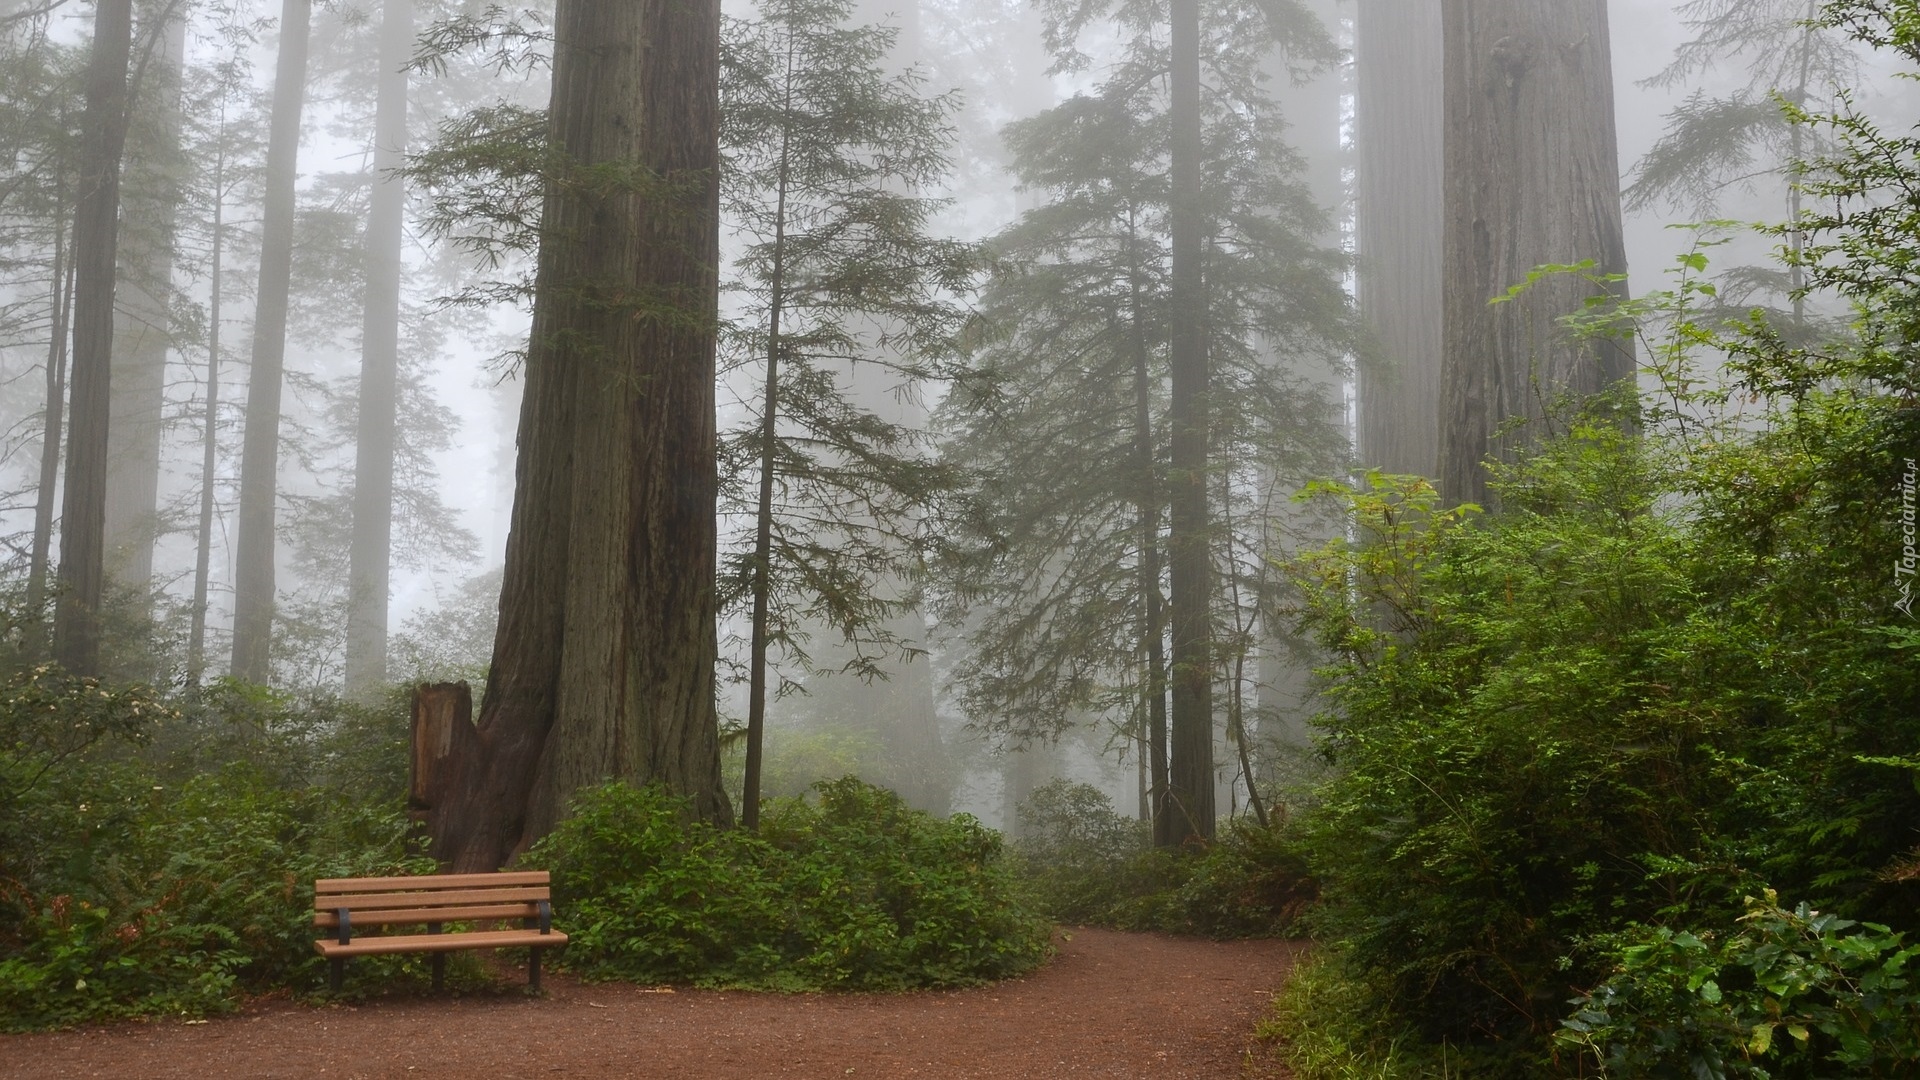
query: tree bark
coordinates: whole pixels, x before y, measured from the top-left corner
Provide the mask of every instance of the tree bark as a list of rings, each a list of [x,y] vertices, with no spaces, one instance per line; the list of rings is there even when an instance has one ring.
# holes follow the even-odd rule
[[[772,540],[779,407],[779,376],[785,292],[786,219],[790,177],[791,135],[783,130],[781,158],[777,180],[773,246],[768,299],[766,365],[762,407],[759,481],[755,515],[754,575],[752,597],[748,711],[741,813],[742,827],[757,830],[767,706]],[[793,48],[789,38],[786,110],[792,109]]]
[[[459,796],[458,784],[479,753],[479,741],[473,724],[471,691],[467,682],[417,685],[410,703],[409,780],[408,807],[410,817],[417,821],[431,821],[434,809]]]
[[[366,272],[350,561],[345,676],[349,694],[363,698],[376,694],[387,680],[387,659],[401,276],[405,184],[394,172],[403,165],[407,141],[407,64],[413,45],[412,0],[386,0],[381,33],[373,163],[374,187],[365,237]]]
[[[37,661],[44,656],[47,644],[46,603],[54,519],[54,509],[66,398],[69,337],[75,286],[73,264],[66,244],[68,224],[64,219],[65,185],[60,184],[55,204],[63,209],[55,225],[50,330],[45,373],[46,400],[26,600],[29,625],[26,655]]]
[[[1168,846],[1178,841],[1167,795],[1169,778],[1167,750],[1168,722],[1164,597],[1161,588],[1161,516],[1164,496],[1152,415],[1152,384],[1149,367],[1151,348],[1144,306],[1143,271],[1136,260],[1129,268],[1129,307],[1127,338],[1132,364],[1136,466],[1139,488],[1136,502],[1140,536],[1139,585],[1142,608],[1141,629],[1144,763],[1149,784],[1143,798],[1156,845]],[[1139,252],[1138,236],[1130,236],[1132,250]]]
[[[232,676],[261,684],[269,680],[275,597],[275,532],[279,431],[291,265],[297,158],[304,96],[310,22],[310,0],[283,0],[276,74],[267,157],[259,276],[241,466],[238,535],[236,544]]]
[[[131,118],[119,267],[109,438],[106,514],[107,571],[112,579],[141,597],[140,614],[150,616],[154,545],[158,531],[158,498],[167,357],[173,345],[172,309],[176,222],[181,202],[181,73],[186,32],[184,12],[170,4],[152,3],[144,18],[164,20],[162,26],[142,27],[141,38],[152,41]]]
[[[1359,371],[1359,448],[1363,464],[1396,474],[1438,475],[1442,339],[1443,165],[1442,138],[1444,128],[1441,0],[1360,0],[1357,12],[1356,63],[1358,307],[1379,348],[1379,358]]]
[[[83,123],[83,146],[74,240],[76,284],[67,475],[61,519],[60,593],[56,602],[54,659],[76,674],[99,674],[100,612],[104,582],[104,530],[120,172],[128,118],[128,65],[131,43],[131,0],[97,0]]]
[[[718,0],[643,0],[620,4],[562,0],[556,10],[551,138],[574,174],[547,187],[520,431],[516,492],[493,661],[478,729],[480,749],[456,785],[459,793],[429,817],[434,854],[460,871],[497,867],[555,825],[577,788],[611,778],[661,783],[689,799],[693,814],[727,823],[732,814],[721,786],[714,691],[717,475],[714,400],[718,238]],[[625,168],[639,174],[625,184],[604,179]]]
[[[187,679],[189,686],[199,686],[205,671],[205,643],[217,474],[224,252],[225,151],[223,146],[218,152],[212,177],[213,205],[209,292],[209,319],[199,511],[196,533],[195,570],[188,646]]]
[[[1170,296],[1171,442],[1169,565],[1172,656],[1168,795],[1174,840],[1212,839],[1215,826],[1212,695],[1211,580],[1207,470],[1209,445],[1209,371],[1202,267],[1205,225],[1202,201],[1199,0],[1171,0],[1171,292]]]
[[[1444,339],[1441,493],[1450,503],[1490,503],[1484,459],[1509,459],[1517,448],[1540,437],[1551,407],[1562,393],[1590,396],[1634,374],[1631,343],[1614,340],[1574,342],[1555,321],[1607,289],[1572,274],[1553,275],[1510,303],[1488,306],[1541,264],[1595,261],[1597,274],[1625,273],[1606,0],[1443,0],[1446,83]],[[1502,434],[1505,424],[1525,419],[1525,427]]]

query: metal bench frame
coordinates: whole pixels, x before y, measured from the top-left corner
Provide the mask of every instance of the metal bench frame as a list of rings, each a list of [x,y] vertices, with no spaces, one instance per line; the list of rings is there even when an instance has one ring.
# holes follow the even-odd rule
[[[315,882],[314,925],[333,933],[315,942],[315,950],[330,961],[329,986],[335,994],[341,990],[346,959],[358,955],[430,953],[434,990],[444,988],[445,953],[465,949],[521,947],[529,948],[529,990],[541,990],[541,950],[566,944],[568,935],[551,929],[550,874],[544,870],[501,873],[369,878],[321,879]],[[520,919],[522,929],[443,932],[449,922],[488,923]],[[358,928],[425,924],[426,934],[357,934]]]

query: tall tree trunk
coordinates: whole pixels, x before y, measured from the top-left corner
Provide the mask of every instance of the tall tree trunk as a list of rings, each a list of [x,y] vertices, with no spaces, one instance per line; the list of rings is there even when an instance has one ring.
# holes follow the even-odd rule
[[[186,34],[184,12],[172,4],[149,2],[142,18],[161,25],[142,25],[141,38],[151,41],[131,119],[119,261],[109,439],[106,514],[107,571],[112,580],[139,596],[138,616],[149,618],[154,546],[158,529],[158,496],[167,359],[173,343],[172,308],[176,224],[181,202],[181,71]]]
[[[26,599],[30,634],[25,651],[36,661],[44,656],[47,642],[45,616],[58,468],[65,408],[69,338],[75,285],[74,270],[66,242],[68,225],[64,218],[65,186],[61,183],[55,203],[63,210],[55,225],[49,342],[45,373],[46,401]]]
[[[362,698],[375,693],[386,683],[396,414],[401,272],[405,186],[395,171],[403,164],[407,140],[407,64],[413,45],[412,0],[386,0],[381,33],[373,163],[374,187],[365,237],[366,272],[350,561],[345,675],[349,693]]]
[[[1625,273],[1606,0],[1443,0],[1446,81],[1444,343],[1441,489],[1448,501],[1487,504],[1491,496],[1482,462],[1489,456],[1507,458],[1520,446],[1539,437],[1549,407],[1560,394],[1592,395],[1634,374],[1632,345],[1616,340],[1574,342],[1555,321],[1606,289],[1573,275],[1554,275],[1511,303],[1488,305],[1542,264],[1594,260],[1598,273]],[[1498,437],[1495,432],[1517,418],[1529,421],[1524,430]]]
[[[780,161],[777,179],[773,245],[768,298],[766,365],[762,407],[760,476],[756,506],[749,670],[749,702],[740,824],[748,830],[757,829],[768,691],[768,663],[771,586],[771,555],[779,407],[779,374],[786,281],[785,269],[787,208],[791,163],[791,139],[789,130],[783,129]],[[790,35],[787,59],[787,93],[783,108],[792,112],[793,43]]]
[[[1302,779],[1313,758],[1310,718],[1322,708],[1313,671],[1325,661],[1324,653],[1263,601],[1270,572],[1263,564],[1246,606],[1260,609],[1258,634],[1232,651],[1227,724],[1258,817],[1265,821],[1256,784],[1273,782],[1283,770],[1293,781]],[[1266,66],[1288,124],[1288,140],[1304,161],[1300,176],[1326,215],[1324,231],[1312,239],[1327,251],[1340,251],[1351,199],[1342,144],[1346,96],[1351,89],[1344,65],[1330,65],[1307,82],[1289,76],[1286,57],[1276,52]],[[1248,532],[1263,555],[1285,560],[1344,535],[1346,521],[1326,509],[1323,500],[1296,501],[1293,497],[1313,474],[1268,467],[1261,470],[1259,500],[1267,509],[1250,517]],[[1277,372],[1315,390],[1323,411],[1297,417],[1300,429],[1316,429],[1350,447],[1353,435],[1344,408],[1348,373],[1343,364],[1313,356],[1273,352],[1267,358]],[[1305,6],[1338,42],[1344,6],[1336,0],[1306,0]],[[1223,523],[1232,508],[1225,500],[1218,505],[1221,565],[1234,565],[1233,532]],[[1224,482],[1216,488],[1229,501],[1234,487]],[[1251,709],[1245,708],[1248,682],[1255,683]],[[1259,650],[1251,665],[1245,653]],[[1236,582],[1226,579],[1230,593]]]
[[[190,686],[199,686],[205,672],[205,643],[217,474],[223,284],[225,173],[225,148],[219,150],[211,180],[214,196],[209,284],[209,321],[199,513],[196,534],[196,559],[188,646],[187,679]]]
[[[120,168],[125,140],[128,110],[128,65],[131,43],[131,0],[97,0],[82,129],[83,144],[74,241],[76,284],[67,476],[61,518],[60,593],[56,602],[54,658],[73,673],[99,674],[100,612],[104,582],[104,531]]]
[[[1216,826],[1212,700],[1211,581],[1207,469],[1209,444],[1209,365],[1202,266],[1205,225],[1202,201],[1199,0],[1171,0],[1171,287],[1170,304],[1171,444],[1169,564],[1172,647],[1169,784],[1174,839],[1212,838]]]
[[[732,817],[720,780],[714,685],[716,597],[715,320],[718,291],[718,0],[643,0],[620,4],[561,0],[556,11],[551,138],[577,175],[548,186],[521,422],[515,503],[494,656],[474,746],[448,796],[427,812],[436,855],[461,870],[493,868],[554,826],[577,788],[609,778],[661,783],[688,798],[696,815],[725,822]],[[608,165],[632,166],[650,180],[607,183]]]
[[[1360,0],[1357,11],[1356,64],[1358,306],[1381,351],[1378,359],[1359,373],[1359,451],[1363,464],[1390,472],[1431,477],[1438,475],[1444,213],[1442,136],[1444,128],[1441,0]]]
[[[310,22],[310,0],[283,0],[276,74],[267,157],[259,277],[241,464],[239,516],[235,563],[232,676],[260,684],[269,679],[275,598],[277,472],[286,328],[290,287],[297,159],[304,96]]]
[[[1140,485],[1136,499],[1140,549],[1138,573],[1142,615],[1141,636],[1144,756],[1148,785],[1143,801],[1157,846],[1178,843],[1167,794],[1169,782],[1167,748],[1168,728],[1164,598],[1161,589],[1161,516],[1165,493],[1159,474],[1159,462],[1152,413],[1152,384],[1149,367],[1151,348],[1142,282],[1144,272],[1137,259],[1139,240],[1136,232],[1129,236],[1129,248],[1136,256],[1129,268],[1129,308],[1127,336],[1132,365],[1136,475]],[[1135,226],[1130,217],[1130,234]]]

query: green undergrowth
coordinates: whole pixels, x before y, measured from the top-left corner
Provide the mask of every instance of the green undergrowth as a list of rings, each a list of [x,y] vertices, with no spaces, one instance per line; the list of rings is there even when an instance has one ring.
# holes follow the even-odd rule
[[[1115,812],[1107,796],[1092,786],[1059,779],[1039,787],[1019,809],[1023,835],[1012,845],[1023,882],[1040,911],[1058,922],[1132,930],[1154,930],[1222,938],[1286,936],[1315,897],[1316,886],[1292,837],[1283,829],[1262,827],[1244,819],[1229,825],[1215,842],[1172,850],[1151,848],[1146,824]]]
[[[1586,402],[1558,401],[1489,468],[1494,506],[1450,506],[1427,480],[1370,473],[1356,483],[1318,485],[1350,522],[1350,534],[1290,561],[1303,627],[1323,646],[1329,701],[1317,724],[1328,777],[1301,823],[1302,845],[1323,889],[1309,920],[1368,1016],[1391,1016],[1401,1054],[1444,1047],[1470,1054],[1469,1074],[1488,1077],[1906,1077],[1920,1075],[1920,998],[1910,987],[1920,871],[1920,628],[1913,609],[1920,472],[1920,295],[1909,272],[1920,258],[1920,133],[1877,129],[1843,97],[1829,116],[1794,114],[1825,154],[1797,169],[1808,195],[1795,266],[1810,288],[1807,322],[1732,305],[1710,277],[1711,233],[1676,265],[1672,289],[1646,293],[1620,312],[1599,304],[1565,320],[1570,334],[1638,332],[1642,378]],[[1908,67],[1920,62],[1920,1],[1826,0],[1819,18]]]
[[[147,687],[110,685],[39,666],[22,670],[0,683],[0,1030],[27,1030],[146,1015],[201,1015],[229,1010],[248,994],[314,991],[324,983],[325,967],[313,950],[312,883],[315,877],[430,872],[433,864],[416,854],[399,798],[405,718],[395,710],[362,710],[326,702],[303,702],[235,684],[221,684],[190,695],[164,695]],[[350,965],[349,993],[426,981],[426,964],[417,958],[368,958]],[[462,964],[456,979],[479,978]]]
[[[556,910],[563,913],[570,942],[555,963],[584,977],[779,990],[891,990],[968,985],[1013,976],[1037,966],[1049,953],[1049,925],[1022,902],[996,834],[963,814],[944,820],[909,808],[891,792],[847,778],[815,785],[813,798],[771,799],[763,807],[760,831],[722,830],[689,819],[680,801],[660,789],[614,784],[581,792],[571,817],[530,851],[524,862],[553,872]]]
[[[1633,927],[1610,941],[1616,966],[1611,978],[1577,1000],[1574,1014],[1563,1021],[1556,1040],[1584,1075],[1612,1077],[1687,1076],[1713,1080],[1829,1080],[1920,1076],[1920,948],[1882,924],[1856,922],[1800,905],[1786,910],[1773,892],[1745,899],[1745,913],[1726,931]]]
[[[1411,1080],[1468,1075],[1447,1045],[1429,1046],[1381,1010],[1371,994],[1337,955],[1320,950],[1298,963],[1256,1029],[1257,1037],[1276,1046],[1279,1058],[1298,1080]]]

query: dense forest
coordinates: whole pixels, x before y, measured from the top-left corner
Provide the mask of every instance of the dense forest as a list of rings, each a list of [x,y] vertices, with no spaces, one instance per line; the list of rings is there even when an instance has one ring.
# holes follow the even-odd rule
[[[227,1009],[267,991],[326,997],[310,924],[314,878],[540,868],[580,927],[559,963],[581,977],[766,989],[890,990],[980,984],[1045,964],[1053,924],[1312,941],[1260,1031],[1295,1076],[1895,1077],[1920,1070],[1920,624],[1914,621],[1920,475],[1920,2],[1908,0],[573,0],[0,0],[0,1031]],[[418,957],[361,963],[349,996],[422,981]]]

